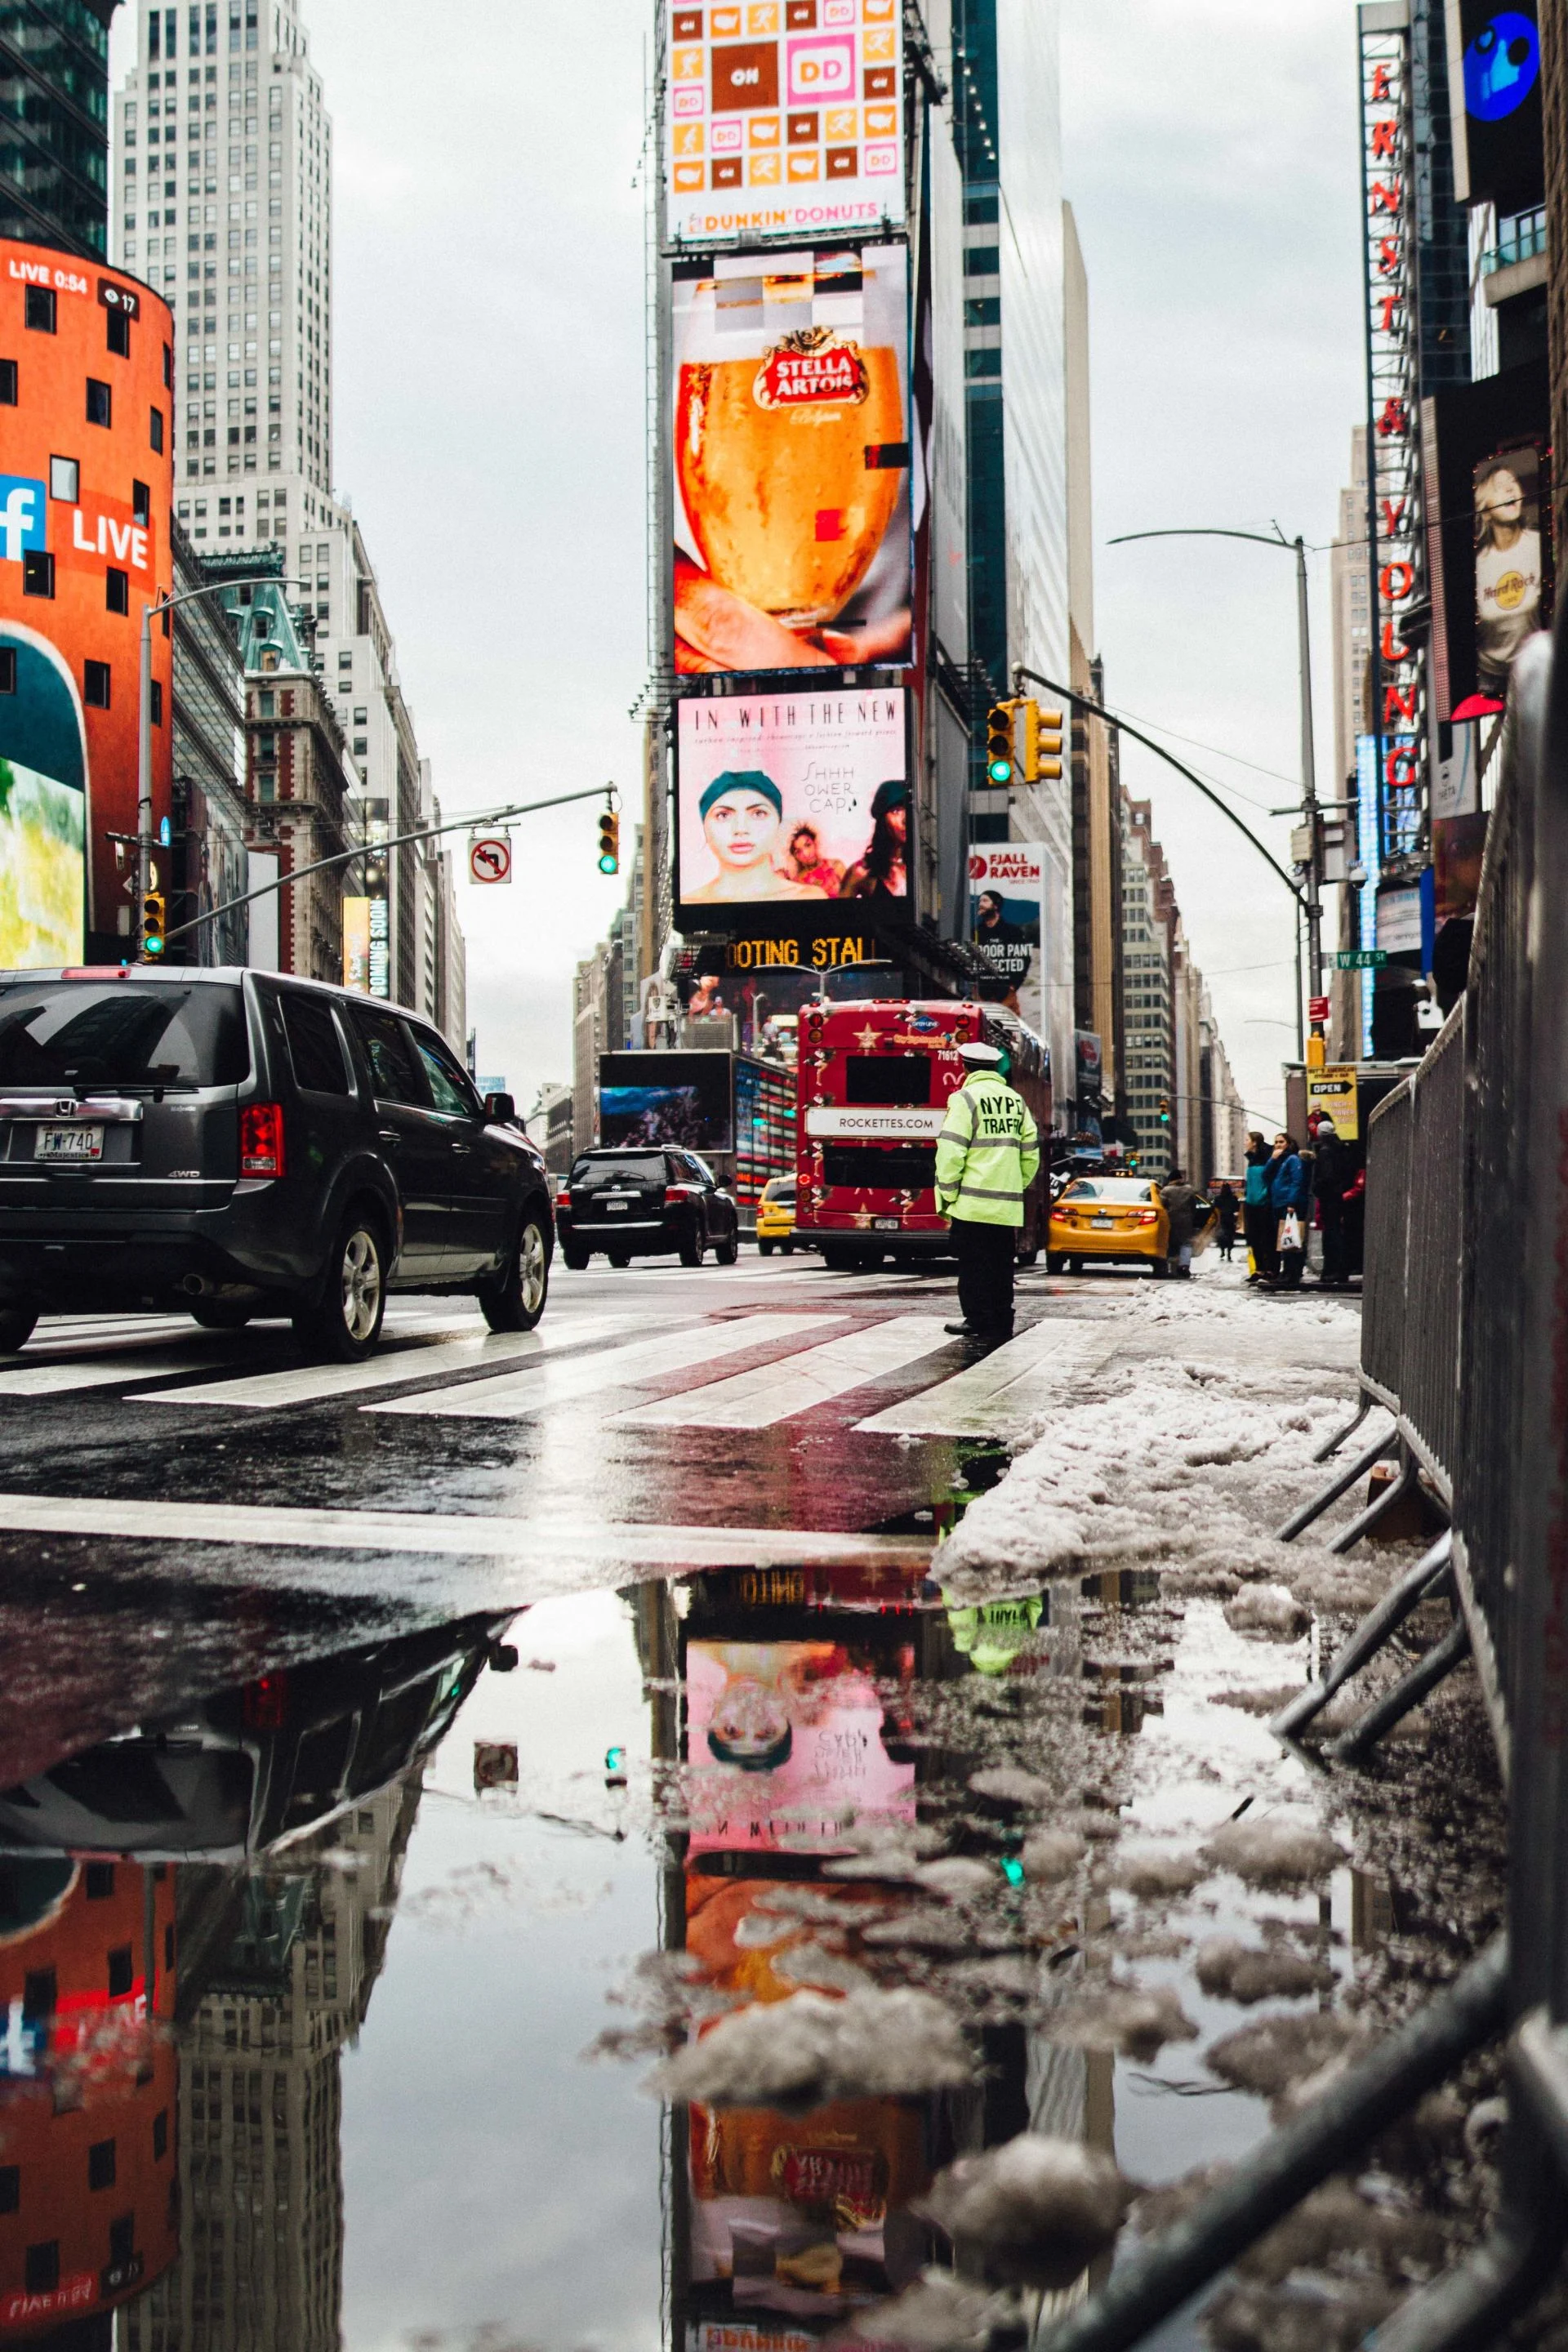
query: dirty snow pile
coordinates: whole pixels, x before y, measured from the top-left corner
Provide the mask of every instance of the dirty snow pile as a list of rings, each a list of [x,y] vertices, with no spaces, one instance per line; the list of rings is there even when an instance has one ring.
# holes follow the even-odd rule
[[[1307,1622],[1296,1596],[1273,1581],[1284,1565],[1321,1568],[1308,1544],[1287,1555],[1267,1531],[1321,1478],[1311,1454],[1345,1412],[1334,1372],[1199,1360],[1196,1349],[1224,1345],[1218,1323],[1196,1319],[1192,1352],[1114,1364],[1053,1409],[1043,1434],[1016,1457],[1005,1479],[975,1500],[937,1556],[933,1570],[951,1601],[981,1601],[1048,1579],[1159,1559],[1195,1590],[1232,1599],[1247,1584],[1255,1587],[1235,1627],[1290,1640]],[[1228,1290],[1228,1315],[1239,1307]]]
[[[645,2086],[657,2096],[674,2102],[698,2101],[713,2107],[766,2105],[799,2114],[840,2098],[900,2096],[966,2085],[974,2078],[971,2054],[956,2020],[940,2000],[917,1990],[870,1990],[835,1999],[808,1990],[732,2012],[654,2072]]]
[[[1110,2157],[1075,2140],[1025,2134],[983,2153],[963,2157],[938,2176],[918,2208],[952,2240],[963,2270],[1002,2284],[1065,2287],[1116,2237],[1134,2192]]]

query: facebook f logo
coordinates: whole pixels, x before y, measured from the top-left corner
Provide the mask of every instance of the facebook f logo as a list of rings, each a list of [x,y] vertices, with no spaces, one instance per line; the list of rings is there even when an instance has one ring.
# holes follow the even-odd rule
[[[26,552],[44,551],[47,545],[46,520],[47,514],[46,485],[42,480],[0,474],[0,561],[20,563]]]

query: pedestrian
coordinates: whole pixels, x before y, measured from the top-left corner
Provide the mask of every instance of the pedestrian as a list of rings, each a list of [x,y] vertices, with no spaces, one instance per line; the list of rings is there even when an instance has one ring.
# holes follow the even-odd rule
[[[1195,1205],[1198,1197],[1194,1187],[1187,1181],[1182,1168],[1173,1167],[1166,1180],[1158,1186],[1159,1198],[1168,1218],[1167,1263],[1171,1272],[1180,1278],[1191,1278]]]
[[[955,1335],[997,1345],[1012,1337],[1016,1250],[1024,1218],[1024,1198],[1041,1164],[1036,1123],[1022,1097],[1006,1081],[1006,1056],[995,1046],[976,1039],[959,1047],[968,1076],[949,1099],[936,1150],[935,1185],[938,1212],[950,1218],[957,1259],[961,1321],[944,1327]]]
[[[1213,1198],[1218,1228],[1218,1244],[1222,1261],[1232,1263],[1237,1232],[1239,1204],[1235,1190],[1227,1181],[1218,1186]]]
[[[1319,1119],[1316,1130],[1312,1178],[1322,1239],[1322,1266],[1320,1283],[1321,1288],[1348,1288],[1350,1266],[1345,1210],[1345,1194],[1353,1174],[1350,1147],[1340,1139],[1334,1121],[1326,1115]]]
[[[1306,1218],[1310,1203],[1310,1178],[1294,1138],[1283,1130],[1277,1135],[1268,1170],[1270,1211],[1277,1221],[1275,1237],[1277,1270],[1269,1279],[1269,1287],[1291,1291],[1300,1287],[1306,1257]]]
[[[1277,1270],[1278,1261],[1274,1243],[1276,1222],[1269,1200],[1268,1186],[1269,1148],[1261,1131],[1253,1129],[1247,1136],[1243,1213],[1245,1234],[1251,1260],[1248,1279],[1255,1283],[1266,1282]]]

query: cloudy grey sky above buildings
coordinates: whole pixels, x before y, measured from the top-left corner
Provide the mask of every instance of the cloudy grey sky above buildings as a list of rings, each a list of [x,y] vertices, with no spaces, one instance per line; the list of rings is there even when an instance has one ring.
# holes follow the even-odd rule
[[[553,10],[530,0],[463,0],[432,40],[429,9],[400,0],[309,0],[304,13],[335,126],[335,471],[377,562],[407,693],[447,814],[616,779],[634,813],[640,801],[640,730],[632,717],[647,672],[645,205],[641,173],[652,9],[647,0],[584,0]],[[1173,746],[1234,793],[1237,808],[1282,856],[1289,823],[1262,814],[1292,799],[1299,769],[1293,585],[1286,557],[1218,541],[1109,548],[1115,532],[1194,522],[1331,538],[1361,387],[1354,16],[1347,0],[1300,0],[1290,11],[1213,0],[1062,0],[1065,191],[1076,208],[1091,284],[1097,631],[1112,704],[1194,741]],[[621,889],[594,872],[595,821],[586,807],[536,818],[517,832],[517,883],[461,895],[481,1067],[504,1073],[521,1097],[571,1068],[568,966],[602,937]],[[1216,814],[1133,746],[1123,772],[1149,798],[1248,1108],[1279,1116],[1279,1058],[1293,1046],[1291,922],[1284,890]],[[1331,770],[1327,552],[1314,560],[1321,774]]]

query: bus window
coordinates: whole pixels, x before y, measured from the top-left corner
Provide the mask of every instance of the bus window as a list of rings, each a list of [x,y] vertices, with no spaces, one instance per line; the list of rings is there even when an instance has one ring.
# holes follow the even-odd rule
[[[882,1146],[829,1143],[823,1145],[823,1181],[827,1187],[921,1191],[934,1188],[935,1153],[934,1146]]]
[[[847,1059],[845,1076],[845,1101],[855,1107],[926,1107],[931,1101],[931,1056],[920,1053],[895,1055],[850,1055]]]

